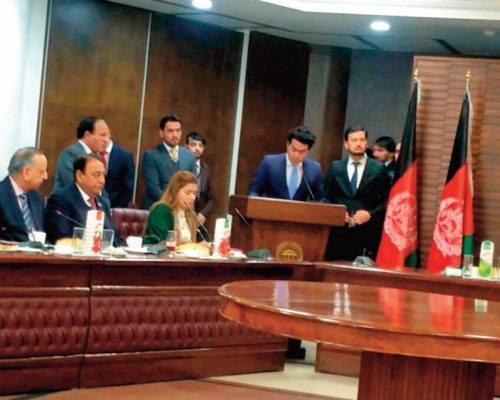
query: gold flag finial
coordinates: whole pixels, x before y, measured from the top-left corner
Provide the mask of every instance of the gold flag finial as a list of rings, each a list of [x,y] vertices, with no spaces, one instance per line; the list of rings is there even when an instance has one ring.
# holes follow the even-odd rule
[[[466,82],[466,89],[469,90],[469,84],[471,76],[471,74],[470,70],[467,70],[467,73],[465,74]]]
[[[415,81],[418,81],[418,77],[419,73],[418,72],[418,68],[414,70],[413,76]]]

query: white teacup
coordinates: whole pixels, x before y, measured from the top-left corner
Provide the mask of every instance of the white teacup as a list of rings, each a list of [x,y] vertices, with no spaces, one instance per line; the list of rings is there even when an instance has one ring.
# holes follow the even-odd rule
[[[132,249],[141,249],[142,247],[143,238],[139,236],[128,236],[126,240],[127,246]]]
[[[46,235],[46,233],[42,231],[33,231],[29,233],[29,239],[32,241],[36,242],[45,243]]]

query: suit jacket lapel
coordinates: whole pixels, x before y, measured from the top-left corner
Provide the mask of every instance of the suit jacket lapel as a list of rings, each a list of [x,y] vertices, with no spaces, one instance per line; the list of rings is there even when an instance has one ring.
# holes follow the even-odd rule
[[[363,173],[357,192],[361,192],[363,190],[367,183],[371,181],[373,173],[373,164],[372,160],[368,158],[364,169]]]
[[[342,170],[338,171],[339,175],[339,180],[338,178],[339,185],[344,193],[352,197],[354,196],[352,192],[349,178],[347,170],[348,160],[349,159],[344,159],[340,165]]]
[[[207,165],[205,164],[201,164],[200,169],[200,181],[201,191],[202,193],[205,192],[208,184],[208,172]]]
[[[289,194],[287,178],[286,173],[286,152],[281,158],[279,161],[279,166],[276,172],[278,182],[281,182],[280,189],[280,197],[284,198],[285,199],[290,199]]]
[[[107,171],[107,176],[111,176],[113,171],[113,166],[118,164],[116,163],[117,151],[115,146],[113,143],[113,146],[106,163]]]
[[[19,205],[14,189],[12,185],[8,176],[3,180],[6,187],[7,193],[7,199],[6,207],[12,214],[14,221],[14,223],[18,226],[24,227],[26,229],[25,223]]]
[[[35,194],[31,192],[27,194],[29,207],[31,214],[34,229],[37,230],[43,230],[43,221],[39,221],[37,218],[38,215],[43,214],[43,210],[40,210],[39,206],[40,204],[35,199]],[[42,226],[39,225],[42,223]]]

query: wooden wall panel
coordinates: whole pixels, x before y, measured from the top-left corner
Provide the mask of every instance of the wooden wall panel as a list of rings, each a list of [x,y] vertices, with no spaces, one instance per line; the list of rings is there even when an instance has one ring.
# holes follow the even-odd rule
[[[170,112],[177,114],[183,121],[183,144],[188,131],[195,130],[207,136],[207,146],[204,158],[211,168],[214,176],[214,186],[219,205],[212,215],[220,216],[227,207],[227,198],[231,151],[233,141],[234,119],[236,106],[237,86],[241,54],[242,34],[203,24],[161,14],[153,14],[141,147],[142,152],[159,144],[158,130],[161,117]],[[137,203],[141,205],[144,192],[142,172],[140,172],[138,183],[138,194]]]
[[[143,74],[147,40],[149,13],[139,9],[122,6],[104,1],[90,0],[52,0],[51,7],[49,40],[40,137],[41,148],[46,151],[48,162],[49,181],[42,186],[43,192],[48,193],[52,186],[56,161],[61,150],[76,141],[76,126],[83,117],[90,115],[100,116],[107,120],[112,132],[113,139],[135,153],[137,147],[137,143]]]
[[[252,32],[250,39],[247,73],[238,166],[236,190],[236,194],[246,194],[250,180],[264,154],[284,152],[286,148],[286,138],[290,129],[303,123],[309,59],[309,49],[306,44]]]
[[[325,111],[325,115],[323,131],[319,141],[315,145],[320,156],[316,159],[320,162],[325,177],[333,160],[337,160],[342,158],[342,154],[344,141],[343,137],[346,113],[351,54],[351,50],[339,48],[333,48],[330,69],[330,73],[328,85]]]
[[[422,86],[422,96],[418,112],[417,135],[417,148],[419,160],[420,246],[422,257],[422,266],[426,264],[437,212],[443,187],[445,182],[465,88],[465,74],[469,69],[472,75],[470,86],[473,108],[473,118],[469,132],[471,139],[472,167],[474,183],[475,252],[477,257],[481,240],[489,239],[500,244],[500,213],[498,209],[498,199],[500,199],[500,169],[497,161],[500,154],[500,141],[497,136],[500,129],[500,60],[417,56],[413,65],[418,68]]]

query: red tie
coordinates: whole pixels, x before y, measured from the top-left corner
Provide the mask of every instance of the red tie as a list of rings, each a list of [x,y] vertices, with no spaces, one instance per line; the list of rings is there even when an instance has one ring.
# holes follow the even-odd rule
[[[97,207],[94,197],[89,197],[88,201],[89,201],[90,204],[92,209],[97,209]]]
[[[101,158],[104,165],[105,170],[107,167],[107,161],[106,159],[107,151],[102,151],[101,153],[100,151]]]

